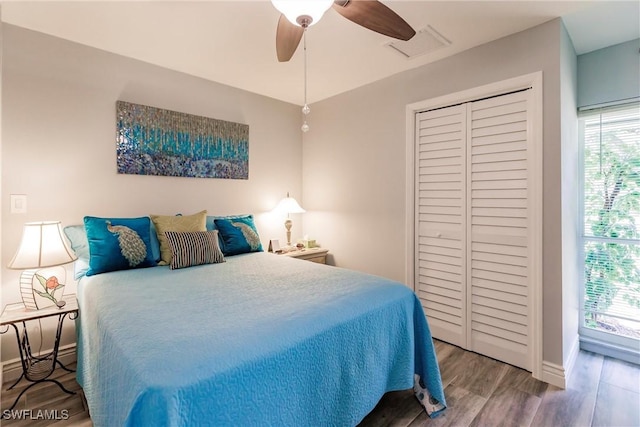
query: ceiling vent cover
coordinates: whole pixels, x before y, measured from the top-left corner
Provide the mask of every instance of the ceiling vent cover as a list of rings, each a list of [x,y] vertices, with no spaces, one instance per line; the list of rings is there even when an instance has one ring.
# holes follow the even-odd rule
[[[411,59],[418,56],[433,52],[444,47],[449,46],[451,42],[431,26],[427,24],[427,27],[420,30],[408,41],[396,40],[385,45],[408,59]]]

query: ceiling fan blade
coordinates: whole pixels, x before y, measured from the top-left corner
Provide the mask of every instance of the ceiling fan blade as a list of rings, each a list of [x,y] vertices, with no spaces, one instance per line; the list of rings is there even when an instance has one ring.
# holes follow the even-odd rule
[[[333,3],[333,9],[346,18],[359,25],[378,33],[402,40],[409,40],[416,34],[415,30],[402,18],[389,8],[377,0],[338,0]]]
[[[304,33],[304,29],[291,23],[283,14],[281,14],[278,22],[276,38],[276,46],[278,61],[281,62],[286,62],[290,60],[297,48]]]

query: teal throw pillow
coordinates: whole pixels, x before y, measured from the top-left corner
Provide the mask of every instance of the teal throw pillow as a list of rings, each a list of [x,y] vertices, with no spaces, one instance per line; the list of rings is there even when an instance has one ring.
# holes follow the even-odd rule
[[[150,221],[149,217],[131,218],[102,218],[86,216],[84,221],[89,247],[89,269],[85,275],[89,276],[111,271],[155,266],[156,262],[151,248]]]
[[[214,219],[214,227],[219,231],[222,243],[222,251],[225,256],[235,255],[245,253],[263,251],[259,235],[255,226],[252,215],[226,218],[218,218]]]
[[[84,225],[71,225],[65,227],[63,230],[70,243],[72,249],[78,259],[74,263],[74,277],[77,281],[89,271],[90,253],[86,230]],[[160,247],[155,228],[153,222],[150,221],[150,240],[153,259],[157,262],[160,258]]]

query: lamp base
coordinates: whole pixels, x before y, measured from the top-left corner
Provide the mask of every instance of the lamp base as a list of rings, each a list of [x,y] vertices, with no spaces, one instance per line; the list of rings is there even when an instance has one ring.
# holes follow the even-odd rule
[[[20,291],[23,303],[27,310],[39,310],[47,307],[54,306],[60,307],[64,305],[63,297],[64,291],[64,282],[66,282],[66,269],[61,266],[35,270],[24,270],[20,277]]]
[[[292,221],[291,219],[287,219],[284,224],[286,229],[287,245],[287,246],[291,246],[291,235]]]

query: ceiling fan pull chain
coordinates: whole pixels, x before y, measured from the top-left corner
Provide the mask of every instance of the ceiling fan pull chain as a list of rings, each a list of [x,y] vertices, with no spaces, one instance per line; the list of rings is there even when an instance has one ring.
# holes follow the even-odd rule
[[[310,108],[307,102],[307,53],[306,38],[307,28],[304,28],[303,38],[304,68],[304,105],[302,108],[302,112],[305,117],[301,129],[304,133],[308,132],[310,128],[306,121],[306,117],[310,112]]]

